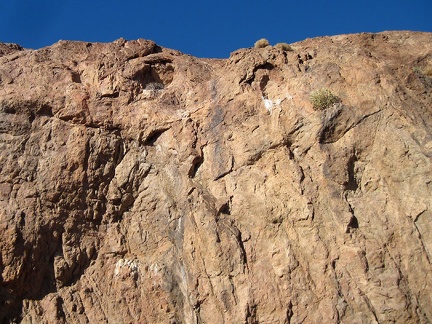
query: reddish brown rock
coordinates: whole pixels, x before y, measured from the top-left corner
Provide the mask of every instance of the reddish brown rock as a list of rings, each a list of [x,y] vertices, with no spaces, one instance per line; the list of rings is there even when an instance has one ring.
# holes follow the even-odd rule
[[[389,32],[318,38],[292,44],[293,51],[285,52],[272,47],[238,50],[225,60],[198,59],[144,40],[128,41],[122,39],[108,44],[63,41],[36,51],[1,43],[0,47],[0,322],[47,323],[365,323],[381,322],[422,323],[432,322],[432,199],[432,78],[427,72],[432,68],[432,33]],[[310,93],[328,87],[342,102],[319,112],[312,108]]]

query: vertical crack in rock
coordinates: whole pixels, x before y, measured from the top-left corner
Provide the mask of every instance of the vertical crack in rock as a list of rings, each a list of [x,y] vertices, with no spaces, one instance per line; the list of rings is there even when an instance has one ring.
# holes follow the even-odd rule
[[[344,185],[346,189],[346,190],[355,191],[358,189],[358,184],[356,179],[355,164],[357,162],[357,158],[354,154],[354,156],[350,157],[347,164],[348,178],[348,180]]]

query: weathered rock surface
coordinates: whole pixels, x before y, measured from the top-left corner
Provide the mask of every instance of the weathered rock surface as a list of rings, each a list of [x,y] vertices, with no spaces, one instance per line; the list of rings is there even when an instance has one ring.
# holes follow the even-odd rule
[[[9,44],[0,44],[0,322],[34,323],[428,323],[432,321],[432,77],[423,71],[432,66],[432,33],[388,32],[309,39],[295,44],[289,53],[271,47],[238,50],[225,60],[198,59],[144,40],[130,41],[121,40],[108,44],[63,41],[36,51]],[[326,87],[343,101],[323,111],[313,111],[309,98],[311,91]],[[156,83],[165,85],[163,90],[150,86]]]

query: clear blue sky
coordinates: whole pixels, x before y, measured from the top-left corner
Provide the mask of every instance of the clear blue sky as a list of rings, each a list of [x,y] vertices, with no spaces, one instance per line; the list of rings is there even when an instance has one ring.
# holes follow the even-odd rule
[[[198,57],[228,57],[230,52],[243,47],[251,47],[258,38],[266,38],[273,44],[280,42],[290,43],[312,37],[330,35],[364,32],[377,32],[387,30],[411,30],[432,32],[432,0],[284,0],[231,0],[209,1],[175,0],[171,1],[151,0],[125,0],[121,1],[101,0],[37,0],[0,0],[0,42],[10,42],[17,43],[27,48],[38,48],[50,45],[60,40],[79,40],[95,42],[110,42],[118,38],[132,39],[143,38],[153,40],[162,46],[173,48]]]

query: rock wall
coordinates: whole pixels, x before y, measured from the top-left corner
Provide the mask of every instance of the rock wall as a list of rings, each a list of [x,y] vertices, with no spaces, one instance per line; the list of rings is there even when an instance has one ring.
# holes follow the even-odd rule
[[[195,58],[145,40],[127,41],[121,39],[109,44],[62,41],[37,51],[1,43],[0,47],[0,322],[47,323],[423,323],[432,322],[432,114],[432,33],[387,32],[318,38],[292,44],[293,51],[284,51],[271,47],[238,50],[225,60]],[[312,91],[327,87],[342,101],[324,110],[314,110],[309,98]]]

